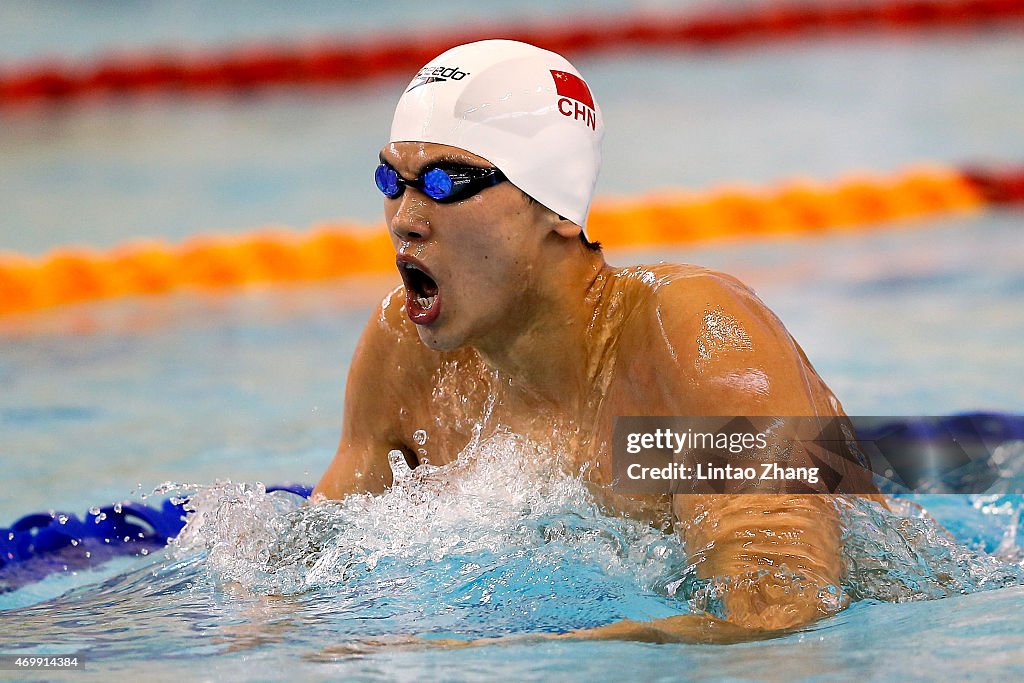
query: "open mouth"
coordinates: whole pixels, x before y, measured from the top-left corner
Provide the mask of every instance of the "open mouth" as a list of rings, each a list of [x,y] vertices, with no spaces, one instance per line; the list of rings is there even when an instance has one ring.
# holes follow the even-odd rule
[[[409,317],[415,324],[427,325],[433,322],[438,316],[440,312],[440,295],[438,286],[432,276],[423,264],[414,258],[405,255],[401,255],[395,260],[403,280],[406,293],[406,310]]]

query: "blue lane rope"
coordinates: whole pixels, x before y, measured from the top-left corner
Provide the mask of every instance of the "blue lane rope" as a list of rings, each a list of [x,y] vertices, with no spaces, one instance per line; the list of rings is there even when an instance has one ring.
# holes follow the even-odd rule
[[[185,524],[184,502],[177,502],[172,497],[156,507],[136,502],[127,502],[91,510],[80,517],[65,512],[51,511],[31,514],[21,517],[8,528],[0,528],[0,593],[9,591],[28,583],[39,580],[51,573],[72,568],[87,568],[118,555],[142,554],[144,550],[159,548],[178,535]],[[266,487],[267,492],[287,491],[304,498],[311,496],[313,486],[289,483]]]
[[[1024,440],[1024,415],[997,413],[963,413],[940,418],[922,417],[895,418],[868,429],[858,426],[857,437],[862,440],[873,440],[894,432],[898,432],[923,442],[943,436],[980,439],[988,443],[1004,443],[1008,441]]]

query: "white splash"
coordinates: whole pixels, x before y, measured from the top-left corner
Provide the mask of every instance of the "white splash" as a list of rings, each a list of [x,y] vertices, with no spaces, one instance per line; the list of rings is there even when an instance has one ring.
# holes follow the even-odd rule
[[[267,494],[262,486],[226,483],[198,487],[186,506],[190,513],[186,527],[172,545],[177,559],[205,551],[207,569],[220,580],[235,581],[258,592],[295,593],[344,582],[376,569],[381,562],[400,563],[408,568],[475,553],[519,553],[548,544],[572,542],[580,557],[596,563],[607,572],[635,577],[638,584],[663,583],[666,568],[682,565],[679,542],[639,522],[604,515],[579,476],[563,472],[557,453],[513,434],[501,433],[471,445],[453,462],[444,466],[422,465],[411,471],[402,457],[390,458],[395,484],[382,495],[352,495],[339,502],[303,505],[288,494]]]
[[[251,591],[268,594],[300,593],[343,584],[354,587],[392,572],[404,580],[432,570],[435,581],[448,582],[445,572],[485,562],[497,567],[528,559],[528,564],[567,567],[575,590],[586,590],[596,571],[632,592],[691,599],[702,582],[687,573],[686,555],[678,538],[627,518],[605,514],[578,473],[566,473],[557,453],[519,436],[505,432],[473,441],[455,461],[443,466],[421,465],[412,471],[401,456],[390,459],[395,484],[382,495],[352,495],[342,501],[310,505],[288,493],[267,493],[262,485],[227,483],[193,487],[186,507],[190,512],[186,527],[172,545],[176,560],[203,555],[204,570],[217,582],[236,582]],[[853,598],[898,602],[935,598],[1024,583],[1024,571],[1005,554],[998,558],[957,543],[934,519],[904,502],[893,501],[894,512],[860,499],[837,500],[843,522],[847,573],[842,588]]]

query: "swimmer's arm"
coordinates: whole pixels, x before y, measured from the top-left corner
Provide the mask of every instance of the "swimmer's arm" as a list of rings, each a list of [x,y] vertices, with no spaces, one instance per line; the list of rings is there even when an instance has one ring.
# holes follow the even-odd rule
[[[703,643],[726,644],[772,638],[807,625],[846,606],[839,588],[841,572],[837,514],[824,495],[768,495],[702,496],[693,494],[676,496],[676,514],[689,518],[690,528],[683,531],[688,546],[701,548],[689,558],[704,583],[724,588],[719,599],[709,599],[705,607],[715,606],[718,616],[703,612],[646,621],[624,620],[595,628],[583,629],[543,638],[579,640],[626,640],[655,643]]]
[[[845,607],[845,599],[839,588],[842,574],[841,539],[838,515],[829,496],[780,494],[736,495],[690,495],[675,495],[673,505],[682,536],[699,579],[726,586],[721,603],[710,610],[722,618],[753,633],[798,628]],[[762,415],[785,416],[842,414],[840,405],[807,362],[802,351],[775,316],[741,284],[725,281],[718,290],[711,281],[711,297],[720,302],[722,315],[743,334],[744,344],[720,344],[694,359],[698,387],[705,398],[703,415]],[[682,328],[679,339],[685,339],[688,333],[708,338],[705,320]]]
[[[346,384],[344,413],[341,438],[335,457],[313,491],[313,500],[320,496],[335,500],[353,493],[381,493],[391,484],[391,474],[386,455],[393,449],[407,450],[398,436],[400,407],[398,402],[403,396],[397,369],[403,367],[400,344],[396,343],[397,332],[388,310],[390,300],[386,299],[375,311],[363,332],[353,357]]]
[[[725,587],[720,599],[705,600],[708,613],[685,615],[643,623],[627,621],[565,635],[571,638],[618,638],[667,642],[720,642],[760,638],[808,624],[846,606],[839,588],[842,573],[840,528],[837,514],[828,495],[675,495],[672,506],[698,578],[707,584]],[[841,408],[804,358],[803,354],[775,316],[741,284],[729,278],[710,276],[674,292],[690,301],[674,300],[670,291],[659,312],[666,323],[667,338],[677,345],[672,356],[681,359],[679,395],[699,396],[699,404],[679,404],[676,415],[764,415],[787,416],[826,414]],[[694,297],[702,304],[694,308]]]
[[[839,588],[842,574],[841,539],[838,515],[829,496],[812,494],[691,495],[675,495],[672,506],[698,579],[725,587],[720,604],[709,600],[706,608],[715,615],[754,634],[801,627],[846,606]],[[674,338],[683,346],[688,340],[703,339],[703,348],[680,349],[681,357],[689,358],[694,371],[693,386],[704,401],[695,414],[792,416],[841,414],[841,407],[805,359],[802,351],[777,318],[745,286],[728,278],[704,278],[705,310],[718,307],[717,329],[709,330],[707,315],[678,319]],[[724,342],[715,333],[723,326],[731,333]]]
[[[621,640],[659,644],[676,643],[711,644],[729,644],[767,639],[783,635],[787,630],[751,629],[705,614],[683,614],[650,621],[623,620],[602,626],[559,634],[542,634],[538,633],[466,640],[447,638],[415,638],[403,639],[402,644],[424,647],[457,648],[487,645],[501,645],[549,640]]]

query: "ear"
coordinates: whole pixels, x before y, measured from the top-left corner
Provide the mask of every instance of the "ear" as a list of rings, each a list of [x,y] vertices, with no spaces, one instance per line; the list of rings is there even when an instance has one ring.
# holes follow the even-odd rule
[[[552,230],[556,232],[562,237],[569,239],[576,239],[583,229],[580,226],[558,215],[556,222],[552,227]]]

